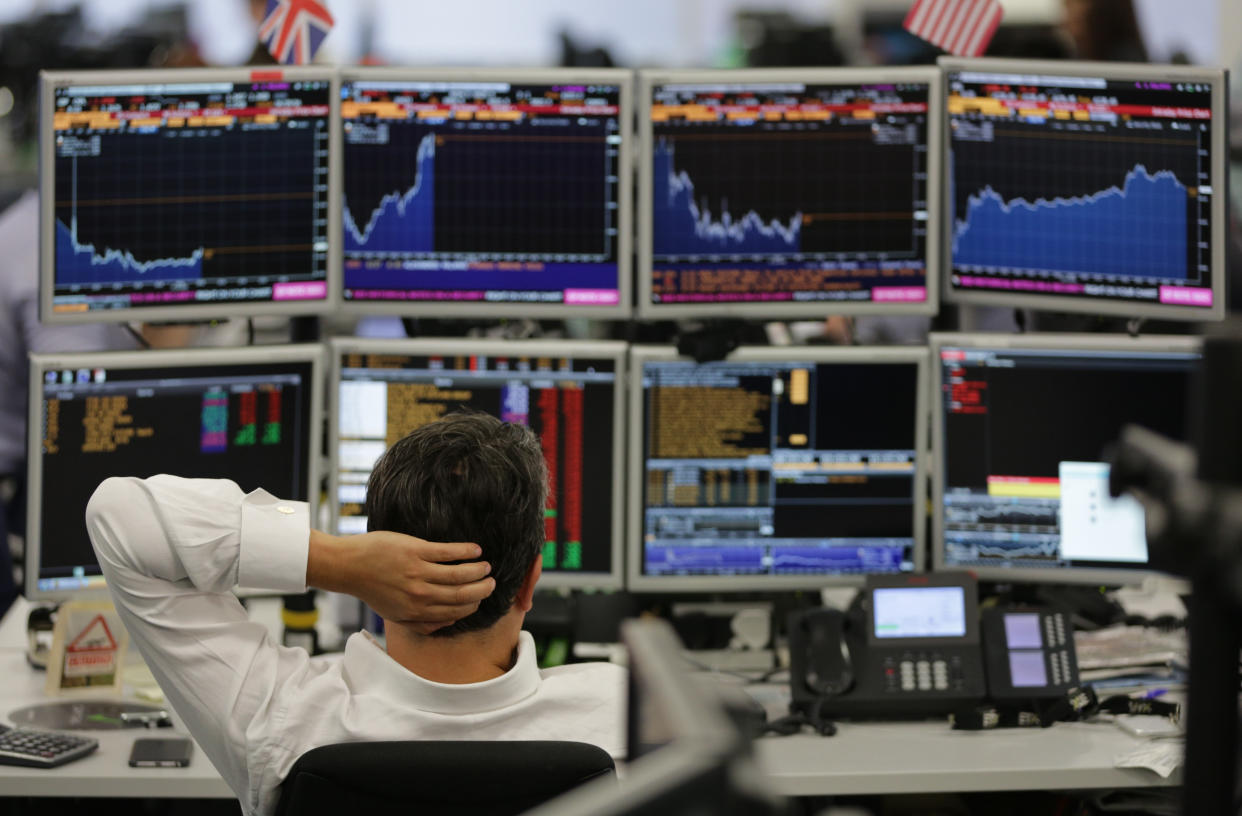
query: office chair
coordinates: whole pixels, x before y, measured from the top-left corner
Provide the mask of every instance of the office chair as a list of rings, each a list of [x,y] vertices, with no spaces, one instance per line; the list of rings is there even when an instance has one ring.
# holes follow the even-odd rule
[[[584,743],[555,741],[394,741],[332,744],[315,748],[299,757],[284,781],[275,816],[308,816],[364,813],[370,816],[393,813],[427,816],[504,816],[523,812],[595,778],[615,775],[614,761],[602,748]]]

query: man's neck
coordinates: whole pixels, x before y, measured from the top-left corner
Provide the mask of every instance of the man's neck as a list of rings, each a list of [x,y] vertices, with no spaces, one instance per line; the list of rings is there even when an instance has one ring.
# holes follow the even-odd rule
[[[403,626],[386,622],[385,628],[388,654],[409,671],[429,681],[448,684],[463,684],[483,682],[501,676],[512,668],[517,656],[517,647],[520,622],[517,627],[506,626],[503,620],[487,631],[466,633],[452,637],[433,637],[416,633]]]

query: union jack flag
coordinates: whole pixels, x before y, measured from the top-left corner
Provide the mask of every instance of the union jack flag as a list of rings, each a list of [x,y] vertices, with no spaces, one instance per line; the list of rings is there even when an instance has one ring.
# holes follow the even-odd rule
[[[260,25],[259,37],[278,62],[285,64],[309,64],[333,25],[333,19],[323,3],[312,0],[268,0],[266,17]]]

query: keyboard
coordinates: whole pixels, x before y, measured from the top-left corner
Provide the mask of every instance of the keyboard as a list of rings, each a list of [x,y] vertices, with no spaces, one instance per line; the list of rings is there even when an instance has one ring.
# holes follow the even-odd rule
[[[99,745],[98,740],[66,733],[23,728],[16,728],[0,725],[0,765],[12,765],[48,768],[59,766],[85,756],[97,749]]]

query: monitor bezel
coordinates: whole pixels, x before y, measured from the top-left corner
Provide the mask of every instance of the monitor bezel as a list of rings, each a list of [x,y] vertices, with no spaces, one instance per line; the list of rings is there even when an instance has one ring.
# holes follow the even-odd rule
[[[309,363],[311,367],[309,390],[310,412],[306,441],[308,458],[306,496],[311,527],[317,526],[322,451],[323,391],[325,380],[324,348],[318,344],[301,344],[219,349],[174,349],[115,352],[48,353],[30,355],[27,425],[27,528],[25,546],[24,594],[29,600],[59,601],[108,596],[106,590],[40,590],[38,570],[41,554],[42,479],[43,373],[50,369],[73,369],[86,368],[127,369],[159,368],[192,370],[199,367],[236,364]]]
[[[943,111],[941,159],[944,180],[941,199],[942,299],[945,303],[1032,309],[1133,318],[1151,318],[1200,322],[1224,320],[1226,312],[1226,282],[1225,249],[1229,236],[1226,208],[1228,194],[1227,141],[1228,112],[1227,73],[1224,69],[1154,64],[1089,62],[988,58],[954,58],[941,56],[937,63],[944,76],[939,107]],[[1138,80],[1198,82],[1210,84],[1212,117],[1211,143],[1212,151],[1211,174],[1214,196],[1210,217],[1214,240],[1211,263],[1213,305],[1209,308],[1161,304],[1105,298],[1063,297],[1020,292],[969,291],[953,288],[952,232],[955,222],[951,167],[952,142],[949,136],[951,121],[947,108],[951,73],[963,71],[1028,74],[1037,76],[1100,77],[1109,80]]]
[[[638,71],[637,107],[640,159],[636,168],[638,179],[636,316],[647,319],[687,317],[743,317],[808,318],[829,315],[935,315],[939,308],[939,266],[942,255],[939,244],[943,236],[939,208],[932,205],[941,199],[943,114],[942,72],[934,66],[800,69],[788,68],[697,70],[650,69]],[[926,300],[915,303],[886,303],[841,301],[674,304],[651,303],[653,256],[653,126],[650,118],[652,87],[665,84],[765,83],[771,82],[798,82],[810,85],[850,85],[863,83],[920,82],[928,83],[927,160],[927,205],[925,276]]]
[[[631,347],[630,364],[629,449],[627,589],[637,592],[759,592],[816,589],[835,586],[863,586],[867,574],[776,576],[766,575],[694,576],[660,576],[643,574],[645,452],[643,366],[650,361],[691,361],[672,347],[636,345]],[[916,463],[912,488],[913,572],[886,575],[910,575],[924,572],[926,563],[926,507],[928,459],[928,368],[930,359],[927,347],[826,347],[789,346],[785,347],[743,347],[727,356],[725,362],[796,362],[840,364],[916,364],[916,401],[914,409]]]
[[[617,179],[617,271],[618,303],[610,306],[592,306],[517,302],[485,303],[438,301],[357,301],[344,298],[343,236],[338,240],[333,251],[340,274],[337,280],[337,295],[340,312],[353,315],[395,315],[415,317],[505,317],[626,319],[632,314],[633,236],[632,172],[634,151],[633,118],[633,71],[619,68],[561,68],[341,67],[338,73],[336,135],[340,135],[343,125],[339,116],[340,96],[345,84],[353,81],[432,82],[500,82],[542,84],[571,83],[615,84],[620,88],[618,113],[621,141],[618,152]],[[343,230],[342,208],[338,206],[336,216],[338,231]],[[343,141],[340,146],[342,181],[344,172]]]
[[[1147,577],[1164,575],[1150,568],[1132,567],[1060,567],[1056,568],[948,565],[945,558],[945,530],[944,495],[946,478],[944,461],[945,443],[944,379],[940,353],[946,348],[957,348],[1038,351],[1160,352],[1190,354],[1200,353],[1202,347],[1200,338],[1180,335],[1164,335],[1136,338],[1125,335],[1042,334],[1022,335],[978,333],[932,333],[930,337],[933,391],[932,422],[932,572],[968,570],[981,580],[1011,583],[1052,583],[1131,586],[1142,584]]]
[[[511,356],[523,354],[606,360],[614,364],[615,376],[613,392],[613,464],[611,565],[608,572],[544,571],[539,581],[540,589],[620,589],[623,585],[623,551],[625,544],[625,436],[627,428],[624,390],[628,382],[626,375],[626,343],[617,341],[564,340],[433,339],[387,339],[335,338],[330,342],[331,366],[328,383],[329,417],[327,466],[328,470],[328,509],[330,530],[335,534],[339,520],[337,497],[339,486],[339,405],[343,355],[350,353],[412,355],[458,354],[496,356]]]
[[[39,78],[39,149],[38,153],[40,208],[39,247],[39,312],[41,321],[50,324],[75,324],[138,321],[173,321],[263,316],[293,316],[327,314],[337,310],[341,268],[332,249],[341,243],[340,191],[339,86],[335,68],[314,66],[298,67],[273,66],[258,68],[153,69],[128,70],[41,71]],[[56,312],[53,308],[56,266],[55,251],[55,167],[53,122],[55,89],[68,85],[170,85],[201,82],[242,83],[272,80],[329,82],[328,239],[329,249],[326,260],[326,294],[322,300],[194,303],[179,305],[90,310],[83,312]]]

